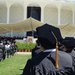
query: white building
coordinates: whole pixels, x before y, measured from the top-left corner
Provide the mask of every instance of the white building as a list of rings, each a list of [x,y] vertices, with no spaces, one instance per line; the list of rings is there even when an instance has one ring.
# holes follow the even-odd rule
[[[41,21],[44,22],[54,25],[70,24],[74,25],[75,23],[75,8],[74,10],[75,6],[75,1],[73,0],[0,0],[0,23],[13,23],[21,21],[26,19],[29,11],[27,11],[28,9],[28,7],[35,7],[35,9],[33,8],[31,8],[31,12],[32,10],[31,14],[36,14],[34,13],[38,14],[40,12],[39,16]],[[37,6],[39,10],[36,11],[36,10]]]
[[[24,20],[31,15],[32,15],[34,18],[36,14],[37,17],[35,18],[39,18],[38,19],[42,21],[40,22],[48,23],[52,25],[63,25],[70,24],[74,25],[75,23],[75,1],[73,0],[0,0],[0,23],[9,23],[7,24],[12,23],[14,23]]]

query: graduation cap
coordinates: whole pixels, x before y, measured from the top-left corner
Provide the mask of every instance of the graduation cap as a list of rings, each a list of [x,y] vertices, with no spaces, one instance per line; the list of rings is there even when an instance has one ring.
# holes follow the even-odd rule
[[[56,42],[56,40],[54,36],[55,34],[56,37],[59,43],[62,39],[62,38],[59,28],[53,26],[48,24],[44,24],[44,25],[37,28],[36,27],[38,37],[40,38],[44,38],[51,42],[53,44],[57,43]],[[54,33],[54,35],[53,34]]]
[[[66,37],[68,38],[63,39],[62,44],[66,46],[64,47],[70,48],[74,48],[75,46],[75,38],[71,37]]]

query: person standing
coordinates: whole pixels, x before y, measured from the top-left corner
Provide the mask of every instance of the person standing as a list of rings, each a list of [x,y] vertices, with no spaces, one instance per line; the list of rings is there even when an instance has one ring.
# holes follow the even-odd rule
[[[10,50],[10,44],[8,42],[5,46],[6,54],[7,58],[9,58],[11,54],[11,50],[10,52],[11,48]]]

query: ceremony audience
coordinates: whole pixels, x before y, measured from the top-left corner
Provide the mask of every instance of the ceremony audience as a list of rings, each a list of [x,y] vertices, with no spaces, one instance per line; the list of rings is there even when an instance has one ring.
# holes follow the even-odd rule
[[[14,55],[16,51],[17,47],[15,43],[16,43],[15,40],[14,40],[10,38],[6,39],[8,38],[1,38],[0,36],[0,61],[5,60],[5,59],[10,57]],[[11,42],[11,40],[12,40],[12,41]]]

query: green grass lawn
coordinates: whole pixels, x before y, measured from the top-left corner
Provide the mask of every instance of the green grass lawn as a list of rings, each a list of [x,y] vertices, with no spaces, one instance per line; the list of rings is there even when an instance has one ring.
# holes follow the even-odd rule
[[[23,69],[25,65],[27,60],[32,57],[30,56],[32,55],[15,55],[11,57],[4,60],[5,61],[0,62],[0,75],[20,75],[21,74],[23,70],[21,69]]]

